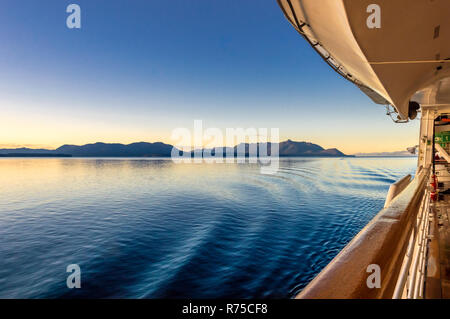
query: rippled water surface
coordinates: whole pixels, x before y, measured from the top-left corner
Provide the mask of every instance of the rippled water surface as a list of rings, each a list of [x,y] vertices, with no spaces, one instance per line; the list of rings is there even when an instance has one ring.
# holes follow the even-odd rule
[[[288,298],[300,291],[352,238],[382,208],[389,185],[409,173],[414,174],[416,158],[356,158],[334,159],[299,158],[281,160],[279,173],[272,175],[262,175],[257,165],[219,164],[175,164],[169,160],[113,159],[0,159],[0,298],[37,298],[74,297],[107,298],[113,297],[134,298],[186,297],[199,298],[231,297],[236,298]],[[66,286],[66,266],[77,263],[81,268],[81,289],[69,290]]]

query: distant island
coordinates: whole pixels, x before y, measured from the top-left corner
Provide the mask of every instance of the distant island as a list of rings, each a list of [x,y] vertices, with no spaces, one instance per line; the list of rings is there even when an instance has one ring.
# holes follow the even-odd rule
[[[388,152],[384,152],[364,153],[358,153],[354,155],[357,157],[416,157],[419,155],[415,154],[412,154],[409,152],[405,150],[405,151]]]
[[[0,157],[170,157],[174,146],[160,142],[152,143],[143,142],[128,144],[128,145],[116,143],[99,143],[89,144],[80,146],[74,145],[64,145],[54,150],[42,149],[19,148],[13,149],[0,149]],[[316,144],[305,142],[297,142],[290,140],[279,143],[279,156],[284,157],[349,157],[335,148],[325,149]],[[250,144],[240,145],[245,147],[246,156],[251,146]],[[237,154],[238,146],[234,146],[232,150],[234,154]],[[208,149],[214,156],[216,149]],[[272,144],[268,143],[269,156]],[[223,149],[224,154],[231,149],[228,148]]]

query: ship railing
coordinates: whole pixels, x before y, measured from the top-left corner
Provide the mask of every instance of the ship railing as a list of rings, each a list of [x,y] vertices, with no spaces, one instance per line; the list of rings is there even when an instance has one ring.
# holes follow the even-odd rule
[[[429,238],[431,213],[430,205],[431,205],[429,188],[426,190],[420,206],[420,210],[415,224],[410,236],[407,252],[404,258],[393,296],[394,299],[422,299],[423,297],[426,272],[426,267],[427,251]]]
[[[430,174],[430,168],[423,168],[417,172],[415,177],[398,195],[393,198],[389,205],[376,215],[372,220],[313,280],[297,297],[309,299],[349,299],[356,298],[381,299],[416,297],[420,298],[423,294],[423,284],[425,277],[426,240],[429,226],[429,206],[430,208],[428,185]]]
[[[388,194],[386,198],[384,208],[388,207],[393,199],[399,194],[408,186],[411,181],[411,175],[407,175],[398,181],[392,184],[389,189]]]

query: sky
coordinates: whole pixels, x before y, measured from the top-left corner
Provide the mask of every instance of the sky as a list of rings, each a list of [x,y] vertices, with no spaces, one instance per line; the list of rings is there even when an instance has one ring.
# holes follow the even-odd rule
[[[65,144],[82,144],[100,142],[132,143],[141,141],[175,143],[171,138],[174,129],[182,127],[193,129],[194,120],[202,120],[204,128],[280,128],[280,139],[313,142],[325,148],[337,148],[345,153],[398,151],[417,144],[420,124],[417,120],[407,124],[394,124],[386,114],[384,107],[375,104],[356,87],[336,74],[299,35],[284,17],[275,0],[174,0],[170,1],[144,0],[1,0],[0,8],[0,147],[38,147],[55,148]],[[73,2],[81,7],[81,29],[68,29],[66,7]]]

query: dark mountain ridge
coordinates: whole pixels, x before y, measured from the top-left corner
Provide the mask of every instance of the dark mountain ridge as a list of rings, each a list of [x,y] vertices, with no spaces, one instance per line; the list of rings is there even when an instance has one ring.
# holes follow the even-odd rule
[[[296,142],[289,140],[279,143],[279,156],[284,157],[308,157],[306,156],[315,157],[313,156],[322,157],[346,157],[346,155],[335,148],[329,149],[325,149],[316,144],[305,142]],[[255,143],[251,144],[247,143],[242,143],[231,148],[227,147],[222,149],[224,155],[228,152],[230,153],[248,156],[251,151],[255,156],[255,149],[259,156],[271,155],[272,143],[268,142],[267,145],[267,150],[261,150],[261,154],[259,151],[261,146],[266,144],[264,143]],[[214,148],[212,149],[205,149],[202,151],[208,151],[207,154],[215,155],[219,148]]]
[[[99,143],[89,144],[80,146],[74,145],[63,145],[55,150],[22,148],[14,149],[0,149],[0,156],[10,156],[14,153],[14,156],[33,156],[31,155],[41,156],[45,155],[81,157],[170,157],[174,146],[159,142],[151,143],[143,142],[128,144],[128,145],[116,143]],[[279,155],[283,157],[289,156],[296,157],[306,156],[331,157],[343,157],[348,156],[335,148],[325,149],[316,144],[305,142],[297,142],[288,140],[283,142],[279,143]],[[244,147],[247,156],[251,147],[259,148],[263,144],[249,144],[247,143],[238,145],[233,148],[233,153],[237,155],[237,151]],[[268,155],[271,155],[271,143],[267,143]],[[208,149],[214,156],[216,149]],[[226,154],[227,147],[222,150]]]
[[[64,145],[55,150],[55,152],[60,153],[69,154],[75,157],[167,157],[171,156],[173,146],[159,142],[153,143],[140,142],[126,145],[117,143],[111,144],[103,143],[87,144],[82,146],[70,145]]]

